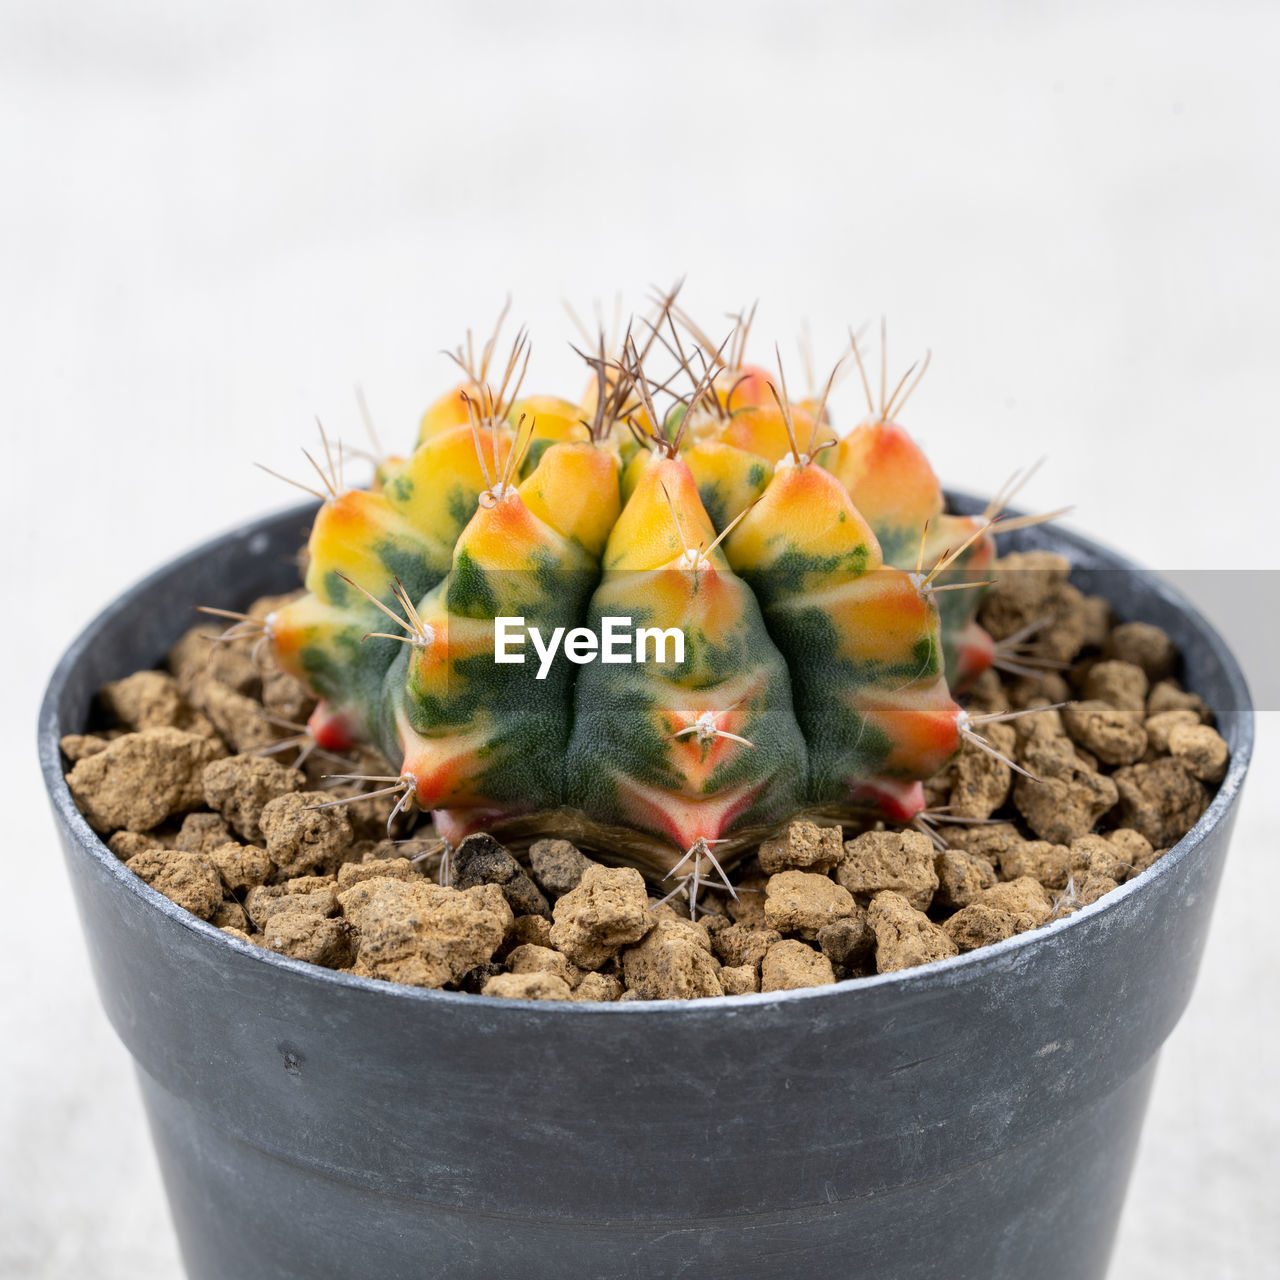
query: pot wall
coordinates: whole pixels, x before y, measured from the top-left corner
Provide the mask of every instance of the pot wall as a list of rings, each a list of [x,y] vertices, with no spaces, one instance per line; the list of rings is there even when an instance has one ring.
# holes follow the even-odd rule
[[[159,572],[94,622],[55,673],[41,718],[42,758],[103,1002],[136,1061],[187,1266],[192,1277],[517,1277],[778,1276],[1083,1280],[1103,1276],[1159,1048],[1185,1007],[1198,965],[1250,748],[1251,713],[1243,677],[1217,635],[1179,599],[1114,556],[1070,535],[1033,528],[1010,542],[1056,547],[1074,559],[1080,586],[1109,595],[1120,613],[1163,625],[1183,650],[1189,683],[1215,707],[1234,756],[1227,780],[1196,829],[1146,875],[1051,927],[951,961],[826,988],[707,1002],[564,1005],[503,1001],[392,986],[310,967],[232,940],[143,885],[109,853],[76,812],[63,782],[57,736],[82,728],[94,689],[160,657],[200,602],[234,607],[296,581],[290,558],[308,522],[301,508],[220,540]]]

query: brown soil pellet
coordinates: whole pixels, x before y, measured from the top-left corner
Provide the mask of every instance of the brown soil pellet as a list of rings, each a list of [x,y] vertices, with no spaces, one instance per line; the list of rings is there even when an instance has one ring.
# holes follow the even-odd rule
[[[836,980],[832,962],[819,950],[799,940],[783,939],[771,947],[764,957],[761,968],[760,991],[767,992],[797,989],[833,984]]]
[[[837,883],[853,894],[869,897],[886,890],[898,892],[914,907],[923,910],[928,907],[938,886],[932,846],[928,838],[918,831],[865,832],[844,844],[844,855],[834,872]]]
[[[875,961],[878,972],[889,972],[922,964],[957,954],[958,946],[941,926],[931,921],[927,915],[913,907],[907,898],[895,891],[884,891],[874,897],[867,913],[876,938]]]

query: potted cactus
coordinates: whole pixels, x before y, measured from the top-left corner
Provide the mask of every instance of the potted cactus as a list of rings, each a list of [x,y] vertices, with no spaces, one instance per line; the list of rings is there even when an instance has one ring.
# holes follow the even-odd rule
[[[1151,577],[1039,518],[1004,515],[1010,487],[989,504],[946,499],[925,457],[896,421],[923,368],[874,393],[856,339],[843,363],[861,376],[870,416],[845,436],[835,434],[824,391],[792,397],[783,372],[745,364],[748,321],[718,345],[682,315],[672,293],[637,334],[589,348],[590,385],[582,403],[521,394],[529,346],[457,352],[464,379],[428,409],[410,455],[379,459],[372,485],[348,489],[331,450],[307,547],[304,591],[249,613],[249,600],[290,589],[285,566],[297,512],[232,535],[161,571],[91,626],[55,674],[41,720],[45,768],[108,1012],[134,1054],[192,1275],[824,1275],[965,1276],[1101,1276],[1158,1048],[1187,1000],[1250,746],[1247,690],[1231,657],[1202,618]],[[152,760],[156,744],[103,739],[65,779],[58,738],[83,733],[94,690],[163,654],[196,603],[230,615],[232,641],[260,643],[319,699],[298,738],[308,752],[380,751],[389,768],[341,773],[345,796],[266,796],[234,809],[242,843],[182,855],[215,889],[201,920],[174,904],[173,862],[154,822],[102,843],[125,757]],[[1216,710],[1229,768],[1180,720],[1187,751],[1166,769],[1134,714],[1101,700],[1076,737],[1045,741],[1045,700],[991,710],[991,669],[1040,677],[1067,664],[1026,651],[1038,620],[989,636],[977,620],[1002,534],[1016,547],[1060,550],[1119,613],[1159,625],[1181,650],[1187,683]],[[377,802],[390,837],[416,812],[430,815],[432,839],[411,846],[418,865],[369,848],[360,867],[253,887],[257,905],[326,893],[326,964],[308,964],[217,885],[258,840],[312,848],[345,806]],[[1017,807],[1066,834],[1016,851],[1035,874],[1009,875],[939,909],[935,826],[963,820],[958,806],[930,806],[928,787],[965,749],[1040,792]],[[529,851],[551,837],[598,864],[551,906]],[[930,887],[849,853],[837,830],[875,843],[908,831]],[[734,965],[710,940],[761,912],[791,936]],[[1188,834],[1160,859],[1141,832],[1163,832],[1150,777],[1186,779],[1177,801]],[[1120,886],[1118,843],[1092,833],[1106,811],[1123,812],[1151,856]],[[676,953],[695,958],[688,1002],[652,973]],[[556,962],[503,967],[513,943]],[[1086,802],[1064,781],[1083,769],[1098,780]],[[1036,724],[1014,759],[1012,722]],[[219,708],[187,707],[217,735]],[[445,916],[467,945],[442,951]],[[202,770],[226,751],[196,743]]]

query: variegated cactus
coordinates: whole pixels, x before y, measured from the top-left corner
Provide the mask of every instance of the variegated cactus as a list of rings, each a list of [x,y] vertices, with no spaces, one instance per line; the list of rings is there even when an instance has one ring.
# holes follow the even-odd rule
[[[834,436],[824,397],[789,398],[782,376],[741,362],[747,326],[717,350],[666,300],[641,349],[630,337],[612,360],[601,342],[584,402],[520,395],[528,344],[519,337],[502,374],[490,377],[494,341],[476,358],[458,353],[467,378],[427,410],[412,454],[382,461],[370,490],[332,488],[314,521],[304,594],[266,622],[278,660],[322,696],[311,729],[329,750],[373,741],[399,770],[385,781],[403,802],[430,811],[446,839],[481,828],[512,838],[561,833],[659,877],[682,865],[694,876],[711,849],[719,867],[796,815],[842,818],[868,813],[906,822],[924,805],[920,783],[949,761],[970,729],[952,693],[991,661],[992,646],[973,621],[977,591],[939,592],[991,564],[993,520],[946,515],[937,479],[920,450],[891,418],[915,384],[906,382],[843,439]],[[651,373],[657,339],[676,359],[683,393],[660,410]],[[650,646],[637,662],[632,637]]]

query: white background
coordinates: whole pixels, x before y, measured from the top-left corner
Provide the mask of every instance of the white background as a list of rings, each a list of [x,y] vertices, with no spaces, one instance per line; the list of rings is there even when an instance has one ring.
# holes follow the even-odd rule
[[[1277,308],[1280,285],[1280,10],[1265,4],[476,4],[438,5],[58,3],[11,0],[0,9],[0,356],[5,476],[5,839],[0,1224],[0,1275],[142,1280],[176,1277],[176,1255],[127,1060],[98,1010],[34,760],[32,731],[41,684],[70,636],[116,593],[172,553],[293,498],[249,464],[256,459],[299,476],[315,417],[358,444],[353,383],[363,382],[385,440],[407,445],[419,410],[452,379],[438,349],[488,325],[508,289],[535,339],[533,389],[578,390],[560,297],[582,308],[689,273],[688,302],[709,319],[760,297],[758,356],[809,317],[821,361],[835,359],[845,325],[888,313],[895,366],[932,347],[935,363],[906,416],[949,484],[990,492],[1018,465],[1050,455],[1025,503],[1077,506],[1071,523],[1159,568],[1274,568]],[[1275,972],[1280,961],[1271,884],[1280,729],[1269,712],[1199,989],[1164,1056],[1112,1274],[1120,1280],[1280,1275]],[[848,382],[836,411],[847,424],[858,409]]]

